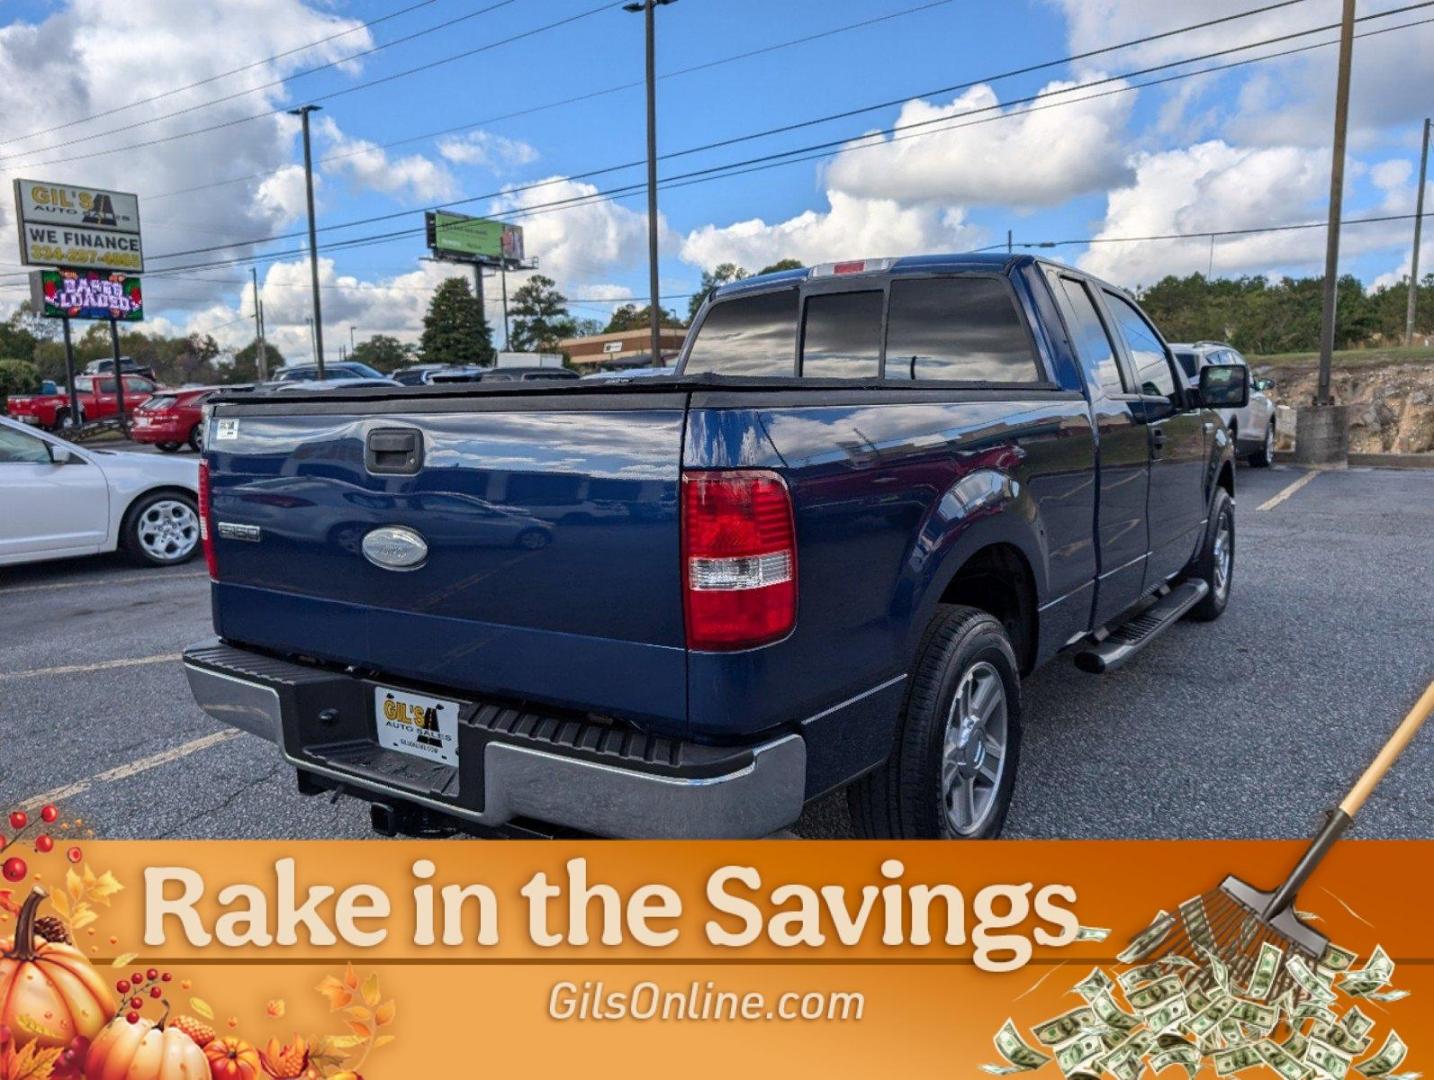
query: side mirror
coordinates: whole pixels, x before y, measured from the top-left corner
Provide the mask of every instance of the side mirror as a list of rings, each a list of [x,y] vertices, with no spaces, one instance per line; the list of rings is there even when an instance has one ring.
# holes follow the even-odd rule
[[[1199,378],[1198,403],[1201,407],[1214,409],[1241,408],[1248,404],[1249,394],[1248,368],[1244,365],[1211,365],[1201,369]]]
[[[1274,380],[1265,378],[1254,380],[1253,384],[1253,389],[1260,392],[1268,391],[1273,389],[1275,385]]]
[[[69,448],[48,444],[49,454],[53,464],[59,466],[85,464],[84,459]]]

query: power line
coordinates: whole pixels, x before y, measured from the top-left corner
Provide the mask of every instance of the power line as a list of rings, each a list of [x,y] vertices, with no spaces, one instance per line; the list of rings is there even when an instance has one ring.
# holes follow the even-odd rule
[[[375,26],[436,2],[436,0],[421,0],[395,11],[293,49],[271,55],[236,68],[126,104],[29,133],[0,140],[0,145],[27,140],[119,113],[247,71],[308,50],[337,39]]]
[[[643,87],[643,81],[637,80],[610,86],[510,112],[447,127],[316,159],[318,164],[330,163],[377,150],[384,150],[462,132],[564,106],[585,102],[625,90]],[[674,78],[808,43],[946,5],[955,0],[929,0],[922,4],[803,36],[670,71],[658,76],[662,80]],[[277,169],[266,170],[168,192],[146,196],[147,202],[276,175],[287,165]]]
[[[615,0],[547,24],[490,43],[390,74],[319,95],[308,97],[308,102],[326,101],[429,71],[448,64],[570,24],[621,5],[622,0]],[[286,105],[190,130],[126,145],[41,161],[30,161],[5,166],[11,170],[44,166],[92,158],[149,147],[220,130],[287,112]],[[43,149],[58,149],[74,143],[66,143]]]
[[[435,25],[349,55],[308,68],[264,83],[166,113],[47,146],[28,149],[22,153],[41,153],[78,145],[85,142],[108,137],[198,111],[287,84],[295,80],[376,54],[392,47],[412,41],[510,5],[517,0],[499,0],[494,3],[463,15],[451,18]]]

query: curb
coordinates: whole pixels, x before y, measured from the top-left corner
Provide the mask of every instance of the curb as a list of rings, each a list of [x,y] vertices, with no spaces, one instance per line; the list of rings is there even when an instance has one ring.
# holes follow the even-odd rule
[[[1380,468],[1414,470],[1425,469],[1434,469],[1434,453],[1415,453],[1405,454],[1383,453],[1350,453],[1348,457],[1348,466],[1358,468]],[[1280,464],[1296,464],[1294,451],[1277,451],[1276,462]]]

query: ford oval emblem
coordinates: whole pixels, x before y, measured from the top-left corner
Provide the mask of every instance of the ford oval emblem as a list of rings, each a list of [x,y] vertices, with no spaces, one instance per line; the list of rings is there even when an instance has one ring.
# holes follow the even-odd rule
[[[410,570],[418,568],[428,556],[428,545],[421,535],[409,528],[389,526],[375,529],[365,535],[361,546],[364,557],[375,565],[387,570]]]

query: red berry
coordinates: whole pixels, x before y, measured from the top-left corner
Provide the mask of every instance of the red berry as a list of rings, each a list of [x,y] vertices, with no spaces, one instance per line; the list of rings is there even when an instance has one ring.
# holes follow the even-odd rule
[[[149,981],[153,981],[159,978],[159,971],[155,968],[149,968],[146,973],[146,979]]]
[[[21,857],[11,857],[4,862],[0,870],[6,880],[15,883],[22,881],[28,873],[27,863]]]
[[[24,811],[17,810],[10,813],[9,820],[12,829],[18,831],[23,829],[27,826],[29,821],[28,816]]]
[[[66,853],[67,859],[72,863],[79,863],[83,857],[83,853],[77,845],[68,849]]]
[[[130,984],[128,980],[124,979],[120,979],[116,984],[116,989],[119,994],[123,995],[128,993],[130,989]]]
[[[36,838],[34,845],[37,852],[42,853],[48,853],[54,848],[54,841],[49,835],[41,835]]]
[[[158,986],[151,987],[150,994],[151,998],[158,999],[162,996],[162,988]]]
[[[139,1009],[143,1007],[144,1001],[142,997],[138,996],[131,998],[129,1004],[132,1009]]]
[[[170,982],[172,979],[172,974],[169,972],[164,972],[161,977],[161,981],[166,982]]]
[[[134,1024],[138,1023],[140,1017],[139,1012],[131,1011],[126,1014],[127,1023]]]
[[[43,807],[41,811],[41,819],[46,823],[52,823],[57,820],[58,816],[57,808],[51,804]]]

